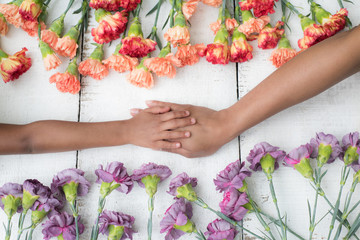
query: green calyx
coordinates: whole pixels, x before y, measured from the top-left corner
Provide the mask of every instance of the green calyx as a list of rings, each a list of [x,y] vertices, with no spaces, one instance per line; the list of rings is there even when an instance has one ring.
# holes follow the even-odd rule
[[[123,235],[124,231],[124,226],[121,226],[109,225],[108,229],[109,231],[108,240],[120,240]]]
[[[36,226],[37,225],[45,218],[48,213],[48,212],[44,211],[46,210],[43,210],[39,211],[32,211],[31,214],[31,219],[32,225]]]
[[[18,209],[21,205],[22,201],[20,197],[16,197],[12,195],[7,195],[6,197],[2,197],[1,200],[4,205],[4,211],[8,217],[9,218],[10,218],[16,213]]]
[[[225,16],[221,16],[223,15],[223,8],[221,7],[220,6],[218,16],[218,20],[222,20],[222,18],[226,19],[231,18],[231,16],[229,11],[226,7],[225,10]]]
[[[168,55],[171,51],[171,48],[169,43],[164,47],[162,48],[158,56],[159,57],[164,57]]]
[[[177,11],[177,13],[174,20],[174,24],[175,26],[186,27],[186,20],[184,16],[180,10],[178,13]]]
[[[243,22],[245,22],[252,18],[254,18],[254,17],[251,11],[247,10],[243,11],[241,11],[241,14]]]
[[[80,26],[76,25],[72,27],[71,27],[68,32],[64,35],[64,37],[67,36],[69,36],[70,39],[77,41],[78,38],[80,34],[79,27]]]
[[[54,21],[53,22],[50,27],[49,30],[53,32],[54,32],[59,38],[64,28],[64,22],[65,14],[62,14],[59,18]]]
[[[196,228],[194,223],[188,219],[186,224],[181,226],[182,225],[178,225],[174,224],[174,228],[182,231],[186,233],[191,233],[197,230],[196,229]]]
[[[143,37],[143,33],[141,28],[141,24],[138,17],[135,17],[133,20],[133,21],[129,28],[128,35],[130,37],[141,37],[141,38]]]
[[[89,58],[92,59],[93,59],[97,60],[102,61],[104,57],[103,45],[101,44],[94,44],[96,47],[91,54]]]
[[[332,153],[332,149],[331,145],[325,145],[321,143],[318,148],[318,155],[317,160],[319,168],[320,167],[327,163]]]
[[[240,192],[247,192],[248,188],[248,185],[246,181],[244,179],[243,182],[243,186],[237,190]]]
[[[303,31],[309,26],[316,23],[316,22],[311,19],[308,17],[301,15],[299,15],[300,19],[301,26]]]
[[[344,159],[343,157],[345,165],[349,165],[353,163],[353,162],[358,160],[359,158],[359,154],[357,152],[357,147],[355,146],[356,147],[352,146],[349,146],[345,152],[344,155]]]
[[[360,181],[360,170],[356,172],[353,177],[353,180],[354,182],[357,178],[358,184]]]
[[[7,58],[10,56],[8,54],[1,49],[0,50],[0,60],[3,58]]]
[[[313,172],[314,172],[310,164],[310,160],[307,158],[302,158],[299,163],[294,166],[295,169],[303,176],[308,179],[313,180]]]
[[[78,72],[77,57],[75,57],[69,64],[66,70],[66,72],[67,72],[72,75],[77,77],[78,76]]]
[[[120,55],[120,53],[119,52],[122,46],[122,42],[120,40],[120,42],[116,47],[114,53],[114,55]]]
[[[246,40],[246,35],[238,30],[238,28],[235,28],[234,32],[233,30],[232,41],[234,42],[241,39]]]
[[[13,4],[19,7],[22,3],[24,0],[16,0],[10,3]]]
[[[215,37],[214,42],[215,43],[222,43],[227,45],[228,44],[228,40],[229,34],[224,24],[222,24]]]
[[[160,178],[156,175],[147,175],[147,176],[142,178],[141,181],[145,186],[146,193],[152,198],[155,194],[157,192],[157,188],[159,181],[160,183]]]
[[[279,49],[284,48],[292,49],[290,48],[292,48],[289,40],[284,36],[281,36],[283,37],[279,40],[278,47]]]
[[[150,57],[145,56],[147,57],[142,58],[141,62],[138,64],[139,65],[135,67],[138,69],[142,68],[147,71],[148,71],[148,68],[144,65],[144,61]]]
[[[39,45],[42,56],[42,58],[44,58],[48,55],[50,54],[54,54],[54,52],[49,45],[41,40],[39,40]]]
[[[106,16],[109,15],[111,15],[111,13],[101,8],[100,8],[96,10],[95,13],[95,19],[98,23],[99,22]]]
[[[100,194],[102,198],[104,198],[108,196],[111,192],[120,186],[120,184],[114,183],[116,184],[112,184],[115,182],[108,183],[106,182],[102,182],[100,189]]]
[[[255,210],[254,209],[250,203],[249,202],[245,204],[244,203],[243,207],[248,210],[251,211]]]
[[[57,235],[57,239],[60,240],[64,240],[63,236],[62,235],[61,233],[58,237]]]
[[[23,191],[22,206],[24,211],[26,211],[32,207],[35,202],[40,196],[36,195],[31,195],[31,193],[25,190]]]
[[[275,169],[275,158],[274,158],[268,153],[263,157],[261,158],[260,163],[263,171],[268,177],[269,178],[274,171]]]
[[[198,200],[197,194],[196,193],[193,189],[192,185],[189,183],[177,188],[177,193],[176,197],[178,198],[182,198],[182,197],[188,200],[189,201],[193,202],[197,200]]]
[[[3,22],[7,22],[6,19],[2,13],[0,13],[0,18],[1,18]]]
[[[332,15],[329,12],[324,9],[318,4],[317,4],[314,2],[311,3],[311,8],[312,10],[315,14],[316,20],[321,24],[323,24],[323,20],[330,17]]]
[[[74,204],[75,201],[77,197],[77,193],[78,187],[79,184],[73,181],[67,183],[63,186],[63,190],[65,194],[66,199],[69,203]]]

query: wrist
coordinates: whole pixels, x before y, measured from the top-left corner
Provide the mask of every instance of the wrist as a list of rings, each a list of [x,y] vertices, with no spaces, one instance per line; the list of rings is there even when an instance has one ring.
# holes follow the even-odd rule
[[[243,131],[237,126],[236,121],[236,116],[234,116],[234,112],[230,108],[226,108],[217,112],[221,134],[225,137],[226,141],[227,142],[228,142],[240,135]]]

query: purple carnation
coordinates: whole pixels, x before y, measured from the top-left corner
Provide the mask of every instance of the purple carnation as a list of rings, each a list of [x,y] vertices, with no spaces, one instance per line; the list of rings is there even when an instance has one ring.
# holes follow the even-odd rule
[[[118,226],[123,226],[124,228],[124,233],[121,238],[120,240],[126,239],[127,238],[132,239],[132,235],[135,231],[132,229],[135,219],[134,217],[123,213],[112,211],[104,210],[100,216],[99,219],[99,230],[102,234],[109,235],[109,231],[108,227],[111,225]]]
[[[133,180],[138,182],[139,186],[144,187],[145,187],[143,181],[142,183],[141,179],[149,175],[153,176],[155,175],[159,177],[160,179],[160,181],[162,181],[169,177],[172,173],[170,169],[166,166],[162,165],[158,165],[154,163],[150,163],[146,164],[143,164],[140,168],[133,171],[133,175],[131,177]]]
[[[219,205],[221,209],[221,212],[230,218],[236,221],[241,221],[248,211],[243,205],[247,204],[249,202],[246,193],[242,193],[238,191],[238,190],[234,188],[230,188],[224,193],[224,197],[222,201]]]
[[[343,147],[342,148],[343,152],[339,156],[341,160],[344,160],[344,157],[345,153],[349,147],[353,147],[356,148],[356,152],[359,156],[360,154],[360,145],[359,132],[355,132],[353,133],[349,133],[345,135],[342,139],[342,143]],[[354,170],[356,172],[360,170],[360,166],[359,157],[358,159],[352,162],[351,165],[351,166]]]
[[[282,161],[285,156],[286,155],[284,151],[278,149],[280,148],[276,147],[275,147],[266,142],[263,142],[256,144],[252,150],[250,151],[249,156],[245,159],[251,164],[250,167],[253,171],[261,171],[262,169],[260,162],[261,159],[268,154],[270,154],[275,160],[275,168],[276,170],[279,166],[279,165],[278,161]]]
[[[244,167],[245,163],[241,163],[240,160],[238,160],[234,162],[229,164],[226,168],[219,173],[214,180],[214,182],[216,186],[216,190],[218,190],[221,192],[228,190],[231,187],[235,187],[233,188],[239,189],[243,187],[243,182],[246,177],[250,177],[251,173],[248,169]]]
[[[95,172],[98,178],[96,182],[100,184],[103,182],[105,182],[109,183],[114,182],[121,185],[115,190],[121,191],[120,192],[128,194],[132,189],[133,187],[133,182],[131,178],[129,176],[127,172],[125,166],[124,168],[123,163],[115,161],[115,162],[108,163],[104,171],[102,164],[99,167]]]
[[[169,191],[166,191],[170,194],[174,196],[177,196],[177,188],[183,186],[187,184],[189,184],[193,187],[195,187],[197,184],[197,178],[193,178],[189,177],[187,173],[183,172],[171,180],[169,187]]]
[[[224,240],[224,239],[228,240],[232,240],[236,237],[237,232],[234,226],[228,222],[222,219],[217,219],[212,222],[208,224],[207,229],[208,231],[204,234],[208,236],[206,240]]]
[[[293,168],[296,164],[300,163],[301,159],[306,158],[310,158],[311,154],[312,154],[313,148],[310,144],[305,144],[307,145],[302,145],[299,147],[294,149],[290,152],[287,155],[284,160],[284,161],[288,166],[292,166]]]
[[[180,238],[181,236],[185,234],[186,233],[182,231],[174,228],[174,225],[183,226],[185,225],[192,216],[192,207],[190,203],[188,201],[186,204],[184,198],[180,198],[172,205],[166,210],[164,218],[161,220],[160,225],[161,229],[160,233],[162,233],[167,232],[165,238],[165,240],[174,240]]]
[[[6,197],[9,195],[11,195],[15,197],[16,198],[22,198],[23,193],[23,189],[22,185],[15,183],[5,183],[0,189],[0,206],[3,210],[4,208],[4,204],[1,200],[1,199]],[[23,211],[22,210],[21,206],[19,206],[18,211],[19,212]]]
[[[63,239],[66,240],[75,240],[76,238],[76,229],[75,224],[74,217],[66,212],[63,213],[58,215],[56,215],[52,216],[49,220],[42,224],[43,228],[42,232],[45,240],[62,235]],[[80,217],[79,215],[78,221],[79,234],[82,234],[84,231],[84,226],[83,224],[79,222],[80,221]]]
[[[84,171],[74,168],[70,168],[64,170],[60,172],[55,176],[54,177],[51,185],[51,189],[53,193],[55,193],[60,190],[61,191],[62,191],[62,187],[66,184],[72,182],[78,183],[77,194],[79,196],[83,196],[87,194],[89,190],[90,186],[90,182],[84,177]]]
[[[313,148],[313,152],[311,153],[311,157],[313,158],[317,158],[319,153],[319,148],[320,144],[326,146],[330,145],[332,150],[331,154],[328,160],[327,159],[327,163],[332,163],[339,156],[342,151],[339,142],[335,136],[331,134],[325,134],[322,132],[316,134],[316,138],[311,138],[310,143]]]

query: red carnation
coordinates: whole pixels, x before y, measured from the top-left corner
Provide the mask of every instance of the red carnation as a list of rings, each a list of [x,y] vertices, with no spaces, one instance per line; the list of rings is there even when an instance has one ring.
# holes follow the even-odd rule
[[[278,42],[283,34],[285,30],[280,28],[284,23],[280,21],[278,21],[275,27],[272,27],[269,23],[264,29],[263,28],[259,34],[258,39],[258,47],[264,49],[271,49],[276,47]]]

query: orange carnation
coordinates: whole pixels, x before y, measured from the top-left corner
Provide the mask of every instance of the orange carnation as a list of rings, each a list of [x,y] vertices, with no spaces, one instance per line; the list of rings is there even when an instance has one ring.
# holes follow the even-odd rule
[[[281,28],[280,28],[284,23],[280,21],[278,21],[275,27],[273,27],[269,24],[259,33],[258,40],[258,47],[264,49],[271,49],[276,47],[281,37],[284,33],[285,30]]]
[[[172,28],[169,28],[167,32],[164,35],[165,40],[171,42],[173,46],[173,47],[177,47],[179,45],[183,44],[188,44],[190,40],[190,35],[189,31],[187,27],[176,26]]]
[[[0,13],[2,13],[8,22],[18,28],[22,25],[24,21],[19,13],[19,7],[13,3],[9,3],[7,4],[0,4]]]
[[[50,71],[49,70],[57,68],[62,62],[61,61],[58,56],[54,53],[53,54],[49,54],[44,58],[43,59],[44,64],[46,71]]]
[[[236,19],[232,18],[228,18],[225,20],[225,24],[226,28],[230,35],[232,35],[235,28],[237,28],[239,25]],[[210,27],[214,34],[215,36],[217,32],[220,29],[221,25],[221,20],[219,19],[215,22],[210,24]]]
[[[57,34],[50,30],[42,30],[41,33],[41,40],[47,43],[52,49],[56,49],[56,47],[59,37],[58,38]]]
[[[262,17],[258,18],[251,17],[246,20],[244,20],[243,24],[241,24],[238,28],[239,31],[245,34],[248,40],[253,40],[255,39],[251,37],[253,36],[261,32],[261,31],[270,21],[270,17],[268,16],[260,16]]]
[[[298,40],[298,46],[302,49],[306,49],[327,38],[328,35],[323,26],[317,24],[311,19],[305,16],[300,16],[301,20],[301,25],[304,33],[304,37],[303,38]]]
[[[233,36],[232,40],[232,44],[230,48],[230,61],[235,62],[243,62],[251,60],[253,57],[252,53],[253,49],[253,47],[247,42],[246,37],[243,33],[240,32],[236,29]]]
[[[49,80],[50,83],[56,83],[56,85],[57,89],[61,92],[68,92],[74,94],[78,93],[80,90],[80,82],[78,78],[78,73],[76,61],[78,60],[76,58],[72,61],[71,61],[65,73],[57,73],[51,76]]]
[[[10,56],[0,49],[0,73],[5,83],[12,81],[19,78],[19,76],[26,72],[31,66],[31,59],[26,57],[25,53],[28,49],[24,48],[20,51],[15,53],[14,55]]]
[[[344,28],[346,24],[346,17],[348,16],[348,12],[347,9],[341,8],[336,14],[332,15],[328,18],[325,18],[322,20],[322,24],[324,28],[327,32],[328,37],[335,35],[335,34],[343,29],[345,29]]]
[[[22,29],[28,33],[28,35],[34,37],[38,35],[38,21],[30,21],[26,20],[26,22],[25,20],[21,26]],[[47,29],[45,23],[41,21],[41,30]]]
[[[215,7],[219,7],[222,3],[222,0],[202,0],[203,3],[207,5]]]
[[[223,43],[212,43],[214,44],[209,44],[207,45],[206,54],[206,59],[207,61],[212,63],[213,64],[228,64],[230,59],[230,49],[228,45]]]
[[[63,37],[58,39],[56,46],[56,52],[61,55],[66,57],[73,58],[76,54],[76,53],[78,46],[77,42],[80,32],[78,28],[78,26],[73,26]]]
[[[273,65],[278,68],[287,62],[295,56],[297,55],[297,54],[296,50],[291,47],[290,42],[286,37],[282,37],[279,42],[278,48],[272,52],[272,53],[269,60],[272,61]]]
[[[195,12],[197,8],[198,2],[201,0],[187,0],[189,1],[184,1],[182,5],[182,12],[186,19],[188,21]]]
[[[3,14],[0,13],[0,34],[4,36],[6,35],[8,31],[8,27],[5,17],[4,18]]]
[[[108,75],[108,70],[105,65],[102,64],[103,56],[104,55],[103,50],[103,45],[98,44],[97,46],[92,53],[89,58],[79,64],[79,68],[78,69],[81,75],[88,75],[97,80],[101,80],[102,79],[106,76]]]
[[[174,78],[176,74],[176,68],[174,67],[180,67],[182,62],[171,53],[170,44],[162,49],[158,57],[152,58],[148,58],[144,61],[144,65],[151,71],[154,72],[157,76],[161,77],[162,76],[166,76],[170,78]],[[167,54],[166,56],[161,56],[164,55]]]
[[[140,64],[139,66],[135,68],[126,76],[127,80],[128,81],[132,84],[138,87],[143,88],[143,87],[149,89],[153,87],[154,85],[154,80],[152,75],[150,72],[144,65]]]
[[[136,66],[138,65],[138,60],[137,58],[133,58],[129,56],[125,55],[119,53],[119,49],[121,48],[121,44],[119,44],[116,48],[114,53],[107,59],[102,61],[105,66],[109,69],[113,69],[118,72],[122,73],[123,72],[131,70]]]
[[[205,52],[206,46],[203,44],[197,44],[193,46],[189,44],[187,45],[182,45],[178,46],[177,51],[175,55],[176,58],[180,60],[181,64],[180,67],[182,67],[188,65],[193,65],[199,61],[200,57],[199,52],[203,53],[202,57],[203,56],[205,56],[204,50]]]

